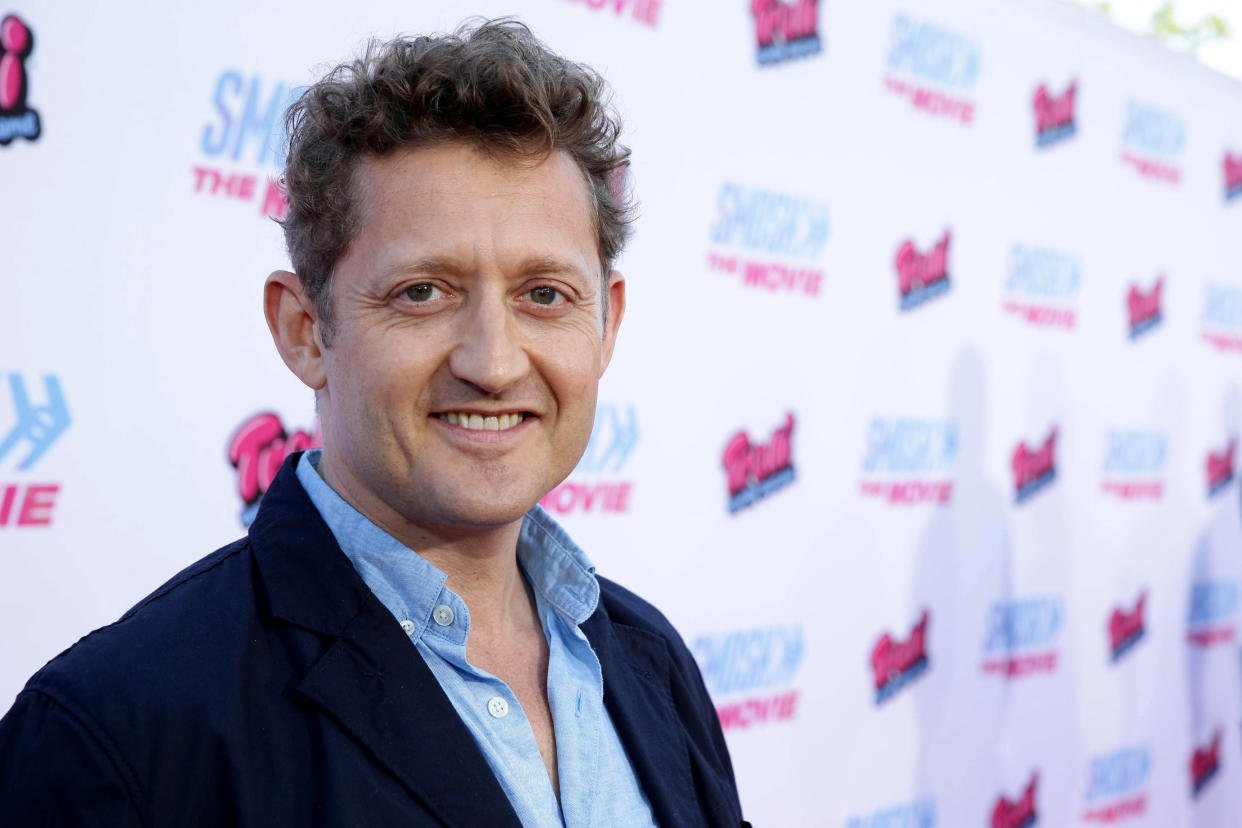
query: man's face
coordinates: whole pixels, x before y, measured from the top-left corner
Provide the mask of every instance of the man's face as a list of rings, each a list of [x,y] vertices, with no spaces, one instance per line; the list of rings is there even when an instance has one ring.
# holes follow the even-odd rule
[[[569,474],[584,450],[593,424],[598,381],[610,357],[624,300],[623,283],[615,273],[607,281],[612,306],[605,322],[599,260],[585,179],[568,155],[557,152],[538,164],[483,156],[469,146],[452,144],[362,160],[354,183],[359,202],[359,231],[334,271],[332,346],[323,351],[325,384],[319,398],[325,445],[322,468],[328,481],[372,519],[399,537],[422,529],[442,536],[511,523]]]

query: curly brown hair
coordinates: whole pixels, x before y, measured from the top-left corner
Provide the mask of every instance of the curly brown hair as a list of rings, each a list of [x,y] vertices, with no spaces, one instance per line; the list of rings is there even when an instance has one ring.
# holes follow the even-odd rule
[[[588,187],[602,272],[605,279],[630,233],[633,205],[624,183],[630,150],[618,143],[621,122],[610,106],[608,86],[598,72],[554,54],[520,21],[501,19],[467,22],[451,34],[370,42],[360,58],[336,67],[302,93],[286,112],[287,160],[282,180],[290,208],[281,222],[293,267],[320,317],[325,346],[331,330],[331,276],[356,231],[359,211],[351,181],[361,159],[402,149],[465,141],[484,153],[536,161],[559,149],[568,153],[582,171]]]

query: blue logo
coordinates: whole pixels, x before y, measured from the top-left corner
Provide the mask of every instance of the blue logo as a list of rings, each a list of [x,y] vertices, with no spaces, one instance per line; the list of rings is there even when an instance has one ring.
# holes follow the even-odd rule
[[[1163,472],[1168,452],[1166,435],[1159,431],[1112,429],[1107,433],[1107,447],[1102,471],[1107,475],[1131,477],[1158,475]]]
[[[905,72],[943,86],[964,90],[973,86],[980,73],[981,49],[978,41],[929,22],[913,19],[903,13],[898,13],[893,19],[891,27],[891,43],[887,63],[890,69]]]
[[[1242,330],[1242,289],[1210,284],[1205,286],[1205,301],[1202,319],[1203,325],[1233,330]]]
[[[200,148],[206,157],[247,162],[260,167],[267,165],[277,170],[284,166],[284,158],[280,149],[283,113],[304,89],[279,82],[267,83],[259,76],[246,76],[234,69],[227,69],[218,76],[212,100],[218,117],[215,123],[204,124],[200,140]]]
[[[1038,597],[1034,598],[994,603],[989,609],[988,620],[988,633],[983,646],[985,654],[1007,653],[1045,648],[1052,644],[1062,624],[1064,612],[1061,600],[1054,597]]]
[[[1089,781],[1085,799],[1088,804],[1102,799],[1119,797],[1132,794],[1141,790],[1147,782],[1151,765],[1150,753],[1146,747],[1131,747],[1091,758],[1089,765]]]
[[[1076,295],[1081,282],[1081,267],[1077,259],[1069,255],[1049,250],[1015,244],[1010,251],[1010,267],[1006,287],[1009,292],[1022,294],[1047,300],[1068,301]]]
[[[1236,583],[1226,580],[1196,581],[1192,586],[1188,622],[1191,627],[1202,627],[1218,624],[1229,619],[1237,609],[1239,601],[1239,591]]]
[[[620,472],[629,459],[639,440],[638,417],[634,406],[602,403],[597,406],[594,424],[588,445],[574,473],[603,474]]]
[[[698,636],[691,648],[699,664],[707,687],[714,696],[752,691],[791,684],[804,656],[805,646],[801,625],[782,626],[742,630],[714,636]]]
[[[1185,144],[1186,131],[1181,119],[1171,113],[1131,99],[1126,105],[1124,126],[1121,140],[1124,145],[1140,151],[1149,156],[1170,160],[1180,154]]]
[[[711,230],[711,242],[716,245],[736,246],[766,254],[777,254],[805,260],[817,260],[829,236],[828,210],[825,204],[764,189],[747,188],[733,182],[723,182],[717,197],[717,220]]]
[[[846,828],[934,828],[937,823],[937,812],[935,799],[926,798],[907,803],[886,808],[865,816],[857,816],[850,818],[846,824]]]
[[[20,471],[28,470],[36,464],[71,424],[71,418],[59,379],[53,375],[44,375],[42,379],[44,402],[40,405],[35,403],[23,378],[18,373],[9,373],[8,380],[16,416],[16,423],[0,442],[0,462],[16,450],[20,459],[16,468]],[[26,447],[23,455],[18,446]]]
[[[945,472],[950,469],[957,455],[959,440],[957,423],[950,420],[898,419],[891,420],[875,417],[868,426],[867,449],[862,466],[863,473],[920,474]]]
[[[576,512],[600,514],[611,513],[623,513],[629,510],[633,484],[630,480],[600,479],[600,477],[619,473],[627,464],[639,440],[638,416],[634,406],[600,402],[597,406],[593,430],[583,455],[571,476],[540,499],[540,505],[545,509],[556,514],[567,514]]]

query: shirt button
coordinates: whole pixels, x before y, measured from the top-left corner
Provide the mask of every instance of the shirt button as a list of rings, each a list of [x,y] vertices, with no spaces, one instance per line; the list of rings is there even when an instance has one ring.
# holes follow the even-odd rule
[[[400,622],[403,630],[407,635],[411,635],[415,632],[416,626],[413,621],[407,619]]]
[[[492,698],[488,703],[488,711],[494,718],[499,719],[507,715],[509,707],[507,701],[503,698],[498,696]]]
[[[448,626],[453,623],[455,616],[454,611],[447,605],[442,604],[436,607],[433,611],[432,616],[436,623],[441,626]]]

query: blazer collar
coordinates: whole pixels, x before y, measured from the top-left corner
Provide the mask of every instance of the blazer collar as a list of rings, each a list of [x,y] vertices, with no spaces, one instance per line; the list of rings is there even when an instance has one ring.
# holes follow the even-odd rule
[[[471,828],[481,825],[521,827],[518,819],[484,757],[439,684],[391,614],[366,587],[314,507],[293,470],[300,453],[287,459],[266,493],[248,534],[272,616],[332,638],[326,649],[294,686],[293,692],[320,706],[447,825]]]

